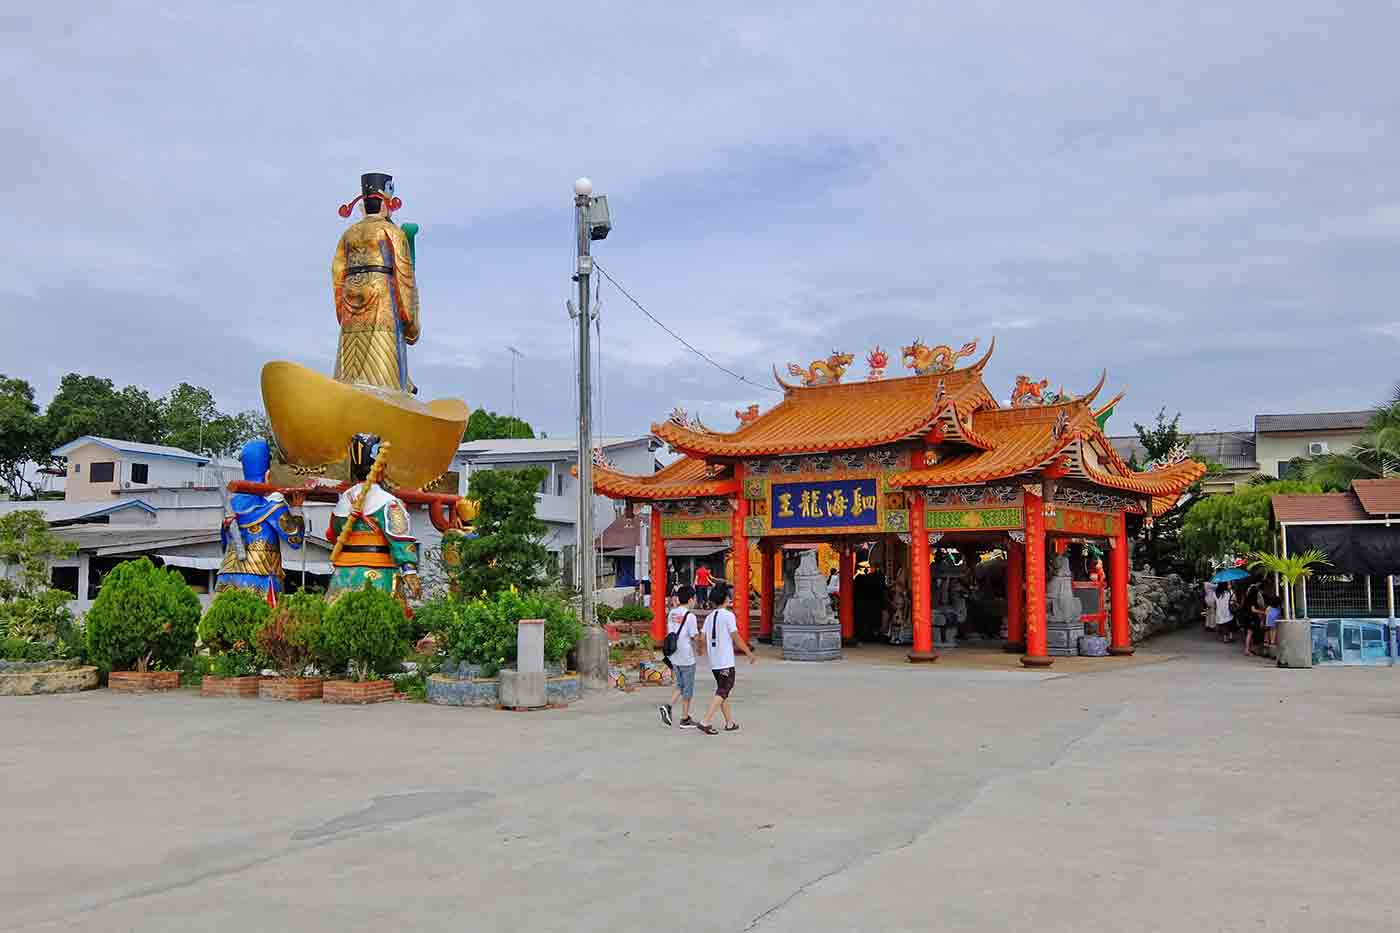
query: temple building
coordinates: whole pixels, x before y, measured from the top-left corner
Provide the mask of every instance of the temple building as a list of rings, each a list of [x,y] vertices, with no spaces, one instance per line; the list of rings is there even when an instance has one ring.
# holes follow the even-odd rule
[[[1159,516],[1206,470],[1182,451],[1140,472],[1129,469],[1104,434],[1102,424],[1118,399],[1094,405],[1105,379],[1083,396],[1047,392],[1048,381],[1018,377],[1009,403],[1000,402],[981,377],[995,344],[978,360],[959,369],[956,361],[975,352],[975,340],[958,351],[916,343],[904,349],[904,362],[915,374],[884,379],[887,356],[878,348],[869,355],[870,373],[864,381],[842,381],[853,357],[841,352],[807,367],[789,366],[801,385],[778,380],[784,399],[769,410],[736,412],[740,425],[731,432],[714,431],[679,409],[651,431],[681,457],[653,475],[628,475],[596,455],[595,490],[625,503],[629,513],[649,504],[653,631],[658,641],[664,636],[668,544],[696,538],[730,543],[735,590],[747,594],[752,574],[759,574],[759,638],[770,638],[774,625],[775,555],[784,545],[828,543],[840,556],[840,628],[845,639],[855,636],[852,584],[858,549],[879,552],[891,585],[900,589],[912,628],[911,661],[935,661],[933,552],[1006,553],[1006,638],[1028,666],[1049,666],[1055,652],[1047,639],[1047,556],[1062,551],[1068,542],[1091,544],[1107,553],[1111,653],[1132,653],[1128,616],[1128,523]],[[739,612],[742,633],[748,638],[748,612]]]

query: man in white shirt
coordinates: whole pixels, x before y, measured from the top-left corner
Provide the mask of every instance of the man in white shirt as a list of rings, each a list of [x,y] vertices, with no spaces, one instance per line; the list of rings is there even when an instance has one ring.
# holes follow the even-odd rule
[[[682,718],[679,723],[680,728],[696,728],[695,724],[690,715],[690,708],[693,696],[696,661],[694,650],[694,640],[698,638],[698,629],[694,613],[695,593],[689,585],[681,585],[678,590],[677,597],[681,604],[670,611],[667,621],[667,633],[677,633],[677,643],[675,652],[666,656],[672,670],[675,684],[670,701],[658,709],[662,722],[669,727],[673,725],[672,707],[679,698],[682,702]]]
[[[724,732],[738,731],[739,727],[732,714],[729,697],[736,679],[734,645],[748,656],[751,664],[756,661],[756,654],[738,633],[737,621],[732,610],[732,591],[721,583],[711,597],[719,607],[711,612],[701,633],[716,685],[716,693],[699,728],[704,734],[713,735],[719,732],[711,724],[716,712],[722,709],[725,721]]]

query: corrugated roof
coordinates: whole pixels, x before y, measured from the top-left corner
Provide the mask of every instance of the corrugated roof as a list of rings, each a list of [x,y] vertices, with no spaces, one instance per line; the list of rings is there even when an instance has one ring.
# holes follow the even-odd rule
[[[1372,517],[1363,509],[1356,496],[1349,492],[1339,493],[1274,495],[1270,498],[1275,519],[1282,523],[1306,522],[1343,523],[1368,520]]]
[[[80,550],[94,550],[102,553],[143,552],[183,544],[219,541],[220,533],[217,528],[178,529],[164,528],[138,528],[116,525],[90,524],[71,526],[55,529],[55,534],[64,539],[77,543]]]
[[[39,500],[35,501],[0,501],[0,515],[27,510],[36,510],[42,512],[47,522],[53,525],[91,519],[133,508],[155,515],[156,509],[141,499],[124,499],[110,502],[94,501]]]
[[[1383,516],[1389,514],[1400,514],[1400,478],[1354,480],[1351,489],[1358,499],[1362,508],[1373,516]]]
[[[1374,409],[1355,411],[1277,414],[1260,414],[1255,416],[1255,432],[1296,432],[1350,430],[1365,430],[1376,413]]]
[[[1221,464],[1226,470],[1257,470],[1254,433],[1248,429],[1241,429],[1236,431],[1204,432],[1192,435],[1191,452],[1194,457]],[[1141,465],[1150,459],[1138,436],[1119,436],[1107,438],[1125,462],[1135,456]]]
[[[52,456],[67,456],[69,452],[87,443],[95,443],[120,452],[194,461],[202,465],[210,462],[210,458],[177,447],[145,443],[95,436],[84,435],[52,451]]]

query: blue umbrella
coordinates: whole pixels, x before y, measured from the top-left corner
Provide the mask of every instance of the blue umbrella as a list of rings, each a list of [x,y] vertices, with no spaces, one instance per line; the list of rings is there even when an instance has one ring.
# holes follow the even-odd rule
[[[1231,567],[1217,572],[1211,579],[1211,583],[1231,582],[1248,578],[1252,575],[1245,569],[1236,567]]]

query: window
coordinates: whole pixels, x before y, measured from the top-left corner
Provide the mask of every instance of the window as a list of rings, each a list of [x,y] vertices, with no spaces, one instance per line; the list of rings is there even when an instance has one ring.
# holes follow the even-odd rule
[[[53,566],[51,570],[51,577],[50,584],[52,589],[66,592],[75,599],[78,595],[79,568],[75,566]]]
[[[555,477],[555,496],[562,496],[564,493],[563,489],[564,485],[564,477],[562,472],[556,472]]]
[[[73,466],[73,473],[75,476],[81,474],[82,470],[82,463],[74,463]]]
[[[1294,460],[1277,461],[1277,475],[1280,480],[1291,479],[1297,478],[1298,466]]]
[[[89,479],[90,483],[110,483],[114,481],[115,473],[115,463],[111,461],[95,462],[91,464]]]
[[[134,463],[131,467],[131,482],[138,484],[148,484],[149,468],[147,464],[139,463]]]

